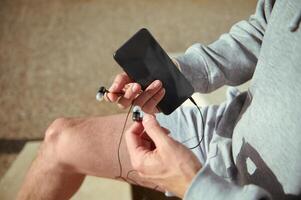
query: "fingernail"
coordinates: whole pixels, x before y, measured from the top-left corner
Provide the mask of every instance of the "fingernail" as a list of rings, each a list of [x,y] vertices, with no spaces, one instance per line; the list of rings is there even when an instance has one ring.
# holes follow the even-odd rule
[[[155,82],[154,80],[153,87],[155,88],[156,87],[160,87],[162,84],[160,80],[156,80]]]
[[[131,88],[132,92],[137,92],[139,89],[139,85],[134,83]]]

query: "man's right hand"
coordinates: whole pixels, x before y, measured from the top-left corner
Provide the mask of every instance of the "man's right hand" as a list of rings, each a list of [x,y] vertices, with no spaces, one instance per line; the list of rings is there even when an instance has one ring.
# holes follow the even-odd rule
[[[161,101],[165,94],[165,89],[164,89],[161,81],[157,80],[153,81],[143,92],[139,84],[132,81],[125,72],[117,75],[105,98],[106,101],[111,102],[117,103],[120,108],[125,109],[129,107],[132,103],[141,107],[144,112],[152,114],[153,113],[159,112],[156,106]],[[124,93],[122,95],[119,93]]]

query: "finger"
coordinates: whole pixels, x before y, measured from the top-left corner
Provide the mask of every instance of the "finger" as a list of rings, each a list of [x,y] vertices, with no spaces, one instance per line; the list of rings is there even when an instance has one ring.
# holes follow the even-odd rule
[[[163,132],[167,135],[171,134],[170,133],[169,129],[166,128],[161,126],[161,128],[165,131]]]
[[[118,106],[121,108],[127,108],[130,104],[131,106],[132,102],[137,95],[141,92],[141,86],[137,83],[133,83],[127,90],[126,88],[125,94],[121,97],[119,98],[118,102]]]
[[[140,161],[143,160],[143,156],[148,152],[149,152],[148,148],[143,145],[143,142],[141,137],[139,136],[143,133],[144,129],[143,126],[141,122],[135,122],[125,133],[125,138],[128,150],[130,156],[131,162],[134,167],[137,167],[141,164]]]
[[[147,113],[151,113],[156,110],[157,112],[157,108],[156,107],[158,103],[162,100],[165,94],[165,89],[163,88],[161,88],[158,93],[157,93],[153,96],[143,105],[142,110],[143,110]]]
[[[131,83],[132,81],[129,77],[125,72],[118,74],[115,78],[112,85],[109,90],[110,92],[115,93],[119,92],[124,88],[126,84]]]
[[[150,84],[145,90],[145,91],[140,94],[136,99],[134,103],[136,104],[134,105],[139,105],[142,109],[144,105],[150,98],[151,98],[160,90],[162,86],[162,82],[160,80],[156,80]]]
[[[143,147],[142,138],[140,137],[143,132],[144,132],[144,128],[141,122],[134,122],[131,126],[126,132],[125,135],[126,141],[130,155],[132,152],[134,156],[136,152],[137,154],[137,149],[139,149],[141,147]]]
[[[113,83],[109,90],[111,92],[107,94],[107,98],[108,98],[110,102],[116,102],[118,99],[120,95],[114,93],[121,93],[126,85],[127,84],[133,81],[131,81],[131,80],[126,73],[120,73],[122,74],[118,74],[113,82]]]
[[[106,92],[104,96],[105,100],[111,103],[113,103],[113,101],[111,101],[111,100],[108,96],[108,94],[112,93],[110,94],[112,95],[110,95],[112,99],[112,96],[116,96],[117,100],[123,95],[124,95],[125,91],[129,88],[131,83],[128,84],[126,84],[122,90],[123,91],[115,93],[108,91],[110,92]]]
[[[149,136],[154,142],[157,148],[159,148],[163,145],[169,142],[170,138],[168,136],[168,132],[169,132],[166,128],[162,128],[159,123],[153,115],[145,114],[143,120],[143,125],[146,132]]]
[[[149,149],[153,149],[152,150],[156,148],[154,147],[156,147],[154,143],[148,134],[144,131],[140,134],[140,138],[141,137],[143,141],[147,141],[151,143],[151,145]],[[161,127],[164,131],[165,134],[169,136],[170,132],[167,128],[161,126]]]

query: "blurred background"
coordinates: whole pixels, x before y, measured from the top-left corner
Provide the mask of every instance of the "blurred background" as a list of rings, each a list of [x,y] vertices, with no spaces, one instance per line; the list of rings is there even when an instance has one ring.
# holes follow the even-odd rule
[[[171,53],[182,52],[192,44],[198,42],[207,44],[215,40],[222,33],[228,31],[232,24],[246,18],[253,13],[256,5],[256,0],[139,0],[6,0],[0,0],[0,178],[3,176],[27,141],[41,140],[48,125],[55,119],[59,117],[106,115],[123,112],[113,105],[106,103],[99,103],[95,101],[95,93],[100,85],[110,86],[115,74],[121,71],[111,56],[117,48],[140,28],[144,27],[148,28],[166,51]]]

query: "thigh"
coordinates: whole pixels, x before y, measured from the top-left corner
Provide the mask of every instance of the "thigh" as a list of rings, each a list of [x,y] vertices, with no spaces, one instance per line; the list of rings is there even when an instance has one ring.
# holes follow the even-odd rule
[[[156,186],[141,178],[133,169],[131,165],[126,143],[122,134],[123,129],[126,119],[126,114],[119,114],[110,116],[85,118],[81,119],[70,119],[70,125],[63,130],[58,141],[57,154],[63,162],[73,170],[79,173],[101,177],[121,180],[151,188],[155,188]],[[205,130],[203,130],[202,120],[200,118],[200,114],[196,108],[190,107],[181,107],[171,114],[167,116],[162,114],[157,114],[157,119],[162,126],[169,129],[173,138],[179,141],[188,147],[195,147],[203,136],[202,143],[192,150],[203,164],[205,162],[208,150],[208,145],[212,137],[211,133],[214,128],[212,125],[216,120],[217,115],[220,111],[222,107],[218,106],[211,106],[202,109],[205,125]],[[131,115],[126,123],[125,130],[132,124]]]
[[[170,115],[158,114],[157,118],[161,125],[162,126],[170,130],[170,134],[173,138],[181,143],[191,150],[198,158],[203,165],[206,161],[209,150],[209,146],[216,126],[223,114],[223,112],[226,107],[226,103],[222,103],[221,105],[213,105],[204,107],[201,109],[202,115],[200,112],[195,106],[184,106],[180,107],[174,112]]]
[[[202,116],[199,110],[194,106],[182,106],[180,107],[170,115],[158,114],[157,118],[162,126],[170,130],[170,133],[173,138],[192,150],[195,155],[199,158],[200,162],[204,165],[207,159],[210,150],[209,147],[214,134],[216,134],[216,128],[221,120],[224,116],[225,111],[231,103],[234,98],[240,94],[239,90],[231,86],[227,91],[227,95],[226,101],[218,105],[212,105],[206,106],[201,108]]]
[[[80,119],[70,119],[69,127],[63,130],[58,141],[57,154],[64,163],[72,170],[78,173],[107,178],[116,179],[151,188],[156,188],[156,186],[139,177],[137,172],[132,169],[127,148],[122,132],[126,118],[126,114],[115,115],[102,117],[95,117]],[[126,129],[132,123],[131,116],[130,116],[126,124]]]

